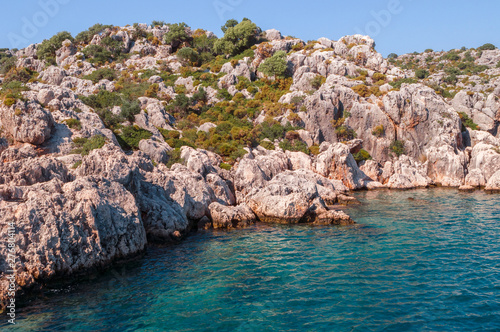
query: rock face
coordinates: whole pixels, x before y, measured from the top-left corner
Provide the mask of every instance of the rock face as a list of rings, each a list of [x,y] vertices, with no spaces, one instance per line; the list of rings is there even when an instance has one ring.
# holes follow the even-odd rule
[[[320,153],[317,157],[316,166],[316,172],[321,175],[336,180],[342,181],[345,186],[350,189],[360,189],[365,187],[369,179],[359,168],[351,153],[347,145],[341,143],[331,144],[325,142],[320,147]]]
[[[219,203],[215,202],[209,205],[210,215],[212,219],[213,227],[215,229],[223,229],[240,228],[248,226],[255,222],[256,220],[255,214],[253,212],[246,204],[242,204],[238,206],[234,207],[230,206],[225,206]]]
[[[0,106],[0,127],[4,129],[15,141],[34,144],[38,145],[43,143],[49,139],[54,125],[54,121],[51,113],[42,108],[39,104],[32,102],[26,104],[19,102],[10,107]]]
[[[264,188],[259,190],[255,190],[248,195],[247,200],[249,206],[259,219],[260,221],[278,223],[301,223],[308,222],[324,224],[341,224],[352,223],[352,220],[344,215],[340,212],[329,211],[319,193],[317,184],[298,176],[294,172],[288,171],[279,174],[266,184]]]
[[[87,177],[65,184],[57,179],[30,187],[17,187],[12,196],[0,202],[2,234],[7,234],[7,222],[14,222],[16,229],[16,245],[18,249],[16,282],[19,287],[28,288],[34,284],[36,280],[43,280],[59,274],[70,274],[108,264],[114,260],[135,254],[143,250],[146,243],[146,237],[134,198],[121,184],[98,177]],[[6,257],[6,247],[0,249],[2,257]],[[2,260],[2,271],[6,271],[6,262]],[[21,203],[9,202],[13,200],[22,200]],[[5,299],[3,291],[1,296]]]

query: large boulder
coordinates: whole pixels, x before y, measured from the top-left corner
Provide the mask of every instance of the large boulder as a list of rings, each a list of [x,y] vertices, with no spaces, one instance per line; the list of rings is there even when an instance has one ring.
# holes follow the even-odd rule
[[[172,148],[168,144],[157,139],[153,137],[152,139],[147,139],[139,141],[139,149],[147,155],[154,161],[158,163],[167,163],[169,158],[168,153]]]
[[[18,102],[10,107],[0,106],[0,127],[3,128],[4,132],[18,142],[29,143],[39,145],[50,139],[52,129],[54,125],[54,121],[51,113],[42,108],[39,103],[32,101],[26,103],[22,102]]]
[[[328,178],[341,181],[348,189],[361,189],[366,187],[367,183],[371,181],[359,168],[347,145],[340,143],[332,144],[325,142],[320,147],[320,153],[316,159],[316,172],[321,175]]]
[[[256,216],[252,211],[246,204],[242,204],[237,206],[225,206],[219,203],[215,202],[209,205],[209,209],[213,227],[215,229],[226,229],[239,228],[246,227],[252,224],[256,221]]]
[[[318,190],[318,184],[303,177],[299,176],[293,171],[286,171],[275,176],[271,181],[267,182],[264,188],[251,190],[246,199],[248,205],[258,217],[260,221],[278,223],[314,223],[329,224],[346,223],[347,221],[341,213],[333,213],[329,211]],[[348,217],[349,223],[353,222]]]

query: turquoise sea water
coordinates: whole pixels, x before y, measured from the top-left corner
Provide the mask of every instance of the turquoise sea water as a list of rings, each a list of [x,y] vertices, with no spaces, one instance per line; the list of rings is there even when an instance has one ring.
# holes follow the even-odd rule
[[[179,245],[162,248],[150,248],[144,257],[97,277],[68,286],[52,288],[39,298],[18,309],[19,319],[15,329],[30,331],[86,330],[99,331],[425,331],[500,331],[500,195],[490,195],[480,192],[465,194],[454,190],[432,189],[413,191],[381,191],[356,193],[363,205],[347,209],[358,225],[343,227],[284,226],[258,225],[248,229],[225,232],[197,232]]]

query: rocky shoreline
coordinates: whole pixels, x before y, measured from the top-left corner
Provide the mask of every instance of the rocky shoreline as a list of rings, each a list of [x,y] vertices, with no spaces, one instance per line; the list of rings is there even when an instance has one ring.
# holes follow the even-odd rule
[[[23,84],[16,98],[5,96],[0,107],[0,232],[3,242],[7,237],[9,224],[16,224],[16,291],[20,295],[48,280],[106,266],[112,262],[136,255],[144,250],[149,243],[176,243],[194,229],[231,229],[245,227],[257,222],[328,225],[345,225],[355,223],[346,213],[333,207],[357,203],[348,193],[355,190],[408,189],[435,186],[453,187],[468,191],[482,188],[492,192],[500,190],[500,101],[500,70],[494,66],[500,59],[499,50],[484,51],[475,61],[479,64],[487,63],[490,80],[460,87],[452,99],[444,97],[423,81],[404,83],[396,88],[387,83],[415,77],[415,70],[399,68],[376,52],[373,40],[366,36],[347,36],[338,41],[321,38],[308,49],[296,48],[304,41],[283,37],[276,29],[264,32],[267,41],[255,47],[254,57],[227,62],[217,71],[204,71],[216,76],[215,86],[231,95],[224,102],[211,85],[205,88],[205,100],[190,102],[194,110],[198,104],[236,106],[241,99],[250,100],[268,90],[266,85],[253,95],[240,82],[255,82],[264,76],[258,66],[271,54],[285,50],[291,84],[275,104],[284,109],[278,115],[265,103],[255,117],[246,119],[253,127],[269,122],[283,129],[291,120],[296,126],[275,140],[266,138],[255,144],[246,143],[245,151],[227,163],[229,156],[186,144],[179,147],[169,145],[168,141],[177,143],[192,131],[200,138],[220,132],[218,140],[222,140],[227,121],[216,124],[206,120],[194,129],[179,129],[184,118],[169,114],[168,104],[177,101],[181,91],[194,99],[202,80],[181,74],[183,66],[172,47],[137,38],[129,28],[113,27],[93,36],[88,44],[77,45],[66,39],[56,53],[56,66],[38,57],[37,44],[7,55],[16,58],[15,70],[25,69],[37,73],[37,78]],[[175,86],[166,85],[162,77],[154,74],[143,83],[157,90],[154,97],[144,95],[137,98],[137,111],[119,124],[109,124],[109,114],[121,114],[125,106],[107,106],[105,117],[86,99],[104,92],[114,93],[125,83],[107,79],[94,81],[83,78],[105,67],[129,75],[128,70],[159,70],[160,63],[166,63],[175,78]],[[123,44],[124,51],[134,55],[122,62],[100,66],[85,60],[84,48],[99,44],[104,35]],[[7,246],[0,247],[0,303],[4,306],[8,298]],[[124,149],[125,128],[148,133],[133,149]],[[161,40],[170,28],[143,26],[144,31]],[[359,85],[374,83],[378,78],[377,93],[365,95],[357,92]],[[285,141],[304,145],[308,153],[285,148]],[[465,128],[463,114],[476,123],[474,128]],[[437,73],[430,77],[440,83],[444,76]],[[244,135],[229,128],[233,139]],[[88,148],[95,137],[103,143]],[[2,91],[12,88],[4,84]]]

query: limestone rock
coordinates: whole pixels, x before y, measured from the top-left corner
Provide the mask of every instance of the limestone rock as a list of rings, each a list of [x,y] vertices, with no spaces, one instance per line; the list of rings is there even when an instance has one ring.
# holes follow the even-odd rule
[[[172,148],[166,143],[154,138],[150,139],[144,140],[139,141],[139,149],[147,155],[153,160],[158,163],[167,163],[169,158],[168,153]]]
[[[350,189],[359,189],[364,188],[369,180],[367,176],[359,168],[350,151],[349,147],[341,143],[329,144],[331,143],[324,142],[320,147],[320,153],[317,157],[316,162],[316,172],[321,175],[329,178],[341,181]]]
[[[226,229],[247,227],[256,221],[255,215],[252,211],[246,204],[242,204],[235,207],[231,206],[224,206],[219,203],[215,202],[209,205],[210,214],[212,221],[214,229]]]
[[[7,234],[7,222],[14,222],[16,226],[16,246],[18,250],[16,262],[16,282],[19,289],[26,289],[32,286],[38,281],[43,281],[55,276],[69,275],[83,270],[106,266],[114,260],[136,254],[143,250],[146,243],[146,237],[134,198],[122,185],[97,177],[87,177],[65,184],[57,179],[33,187],[21,188],[22,201],[0,201],[1,234]],[[3,279],[7,261],[3,260],[0,264]],[[2,288],[0,295],[2,302],[6,299],[6,289]],[[6,245],[0,251],[1,257],[6,257]]]
[[[19,102],[10,107],[0,106],[0,125],[15,141],[38,145],[43,143],[50,138],[52,128],[54,125],[54,121],[51,113],[42,108],[37,102],[31,102],[23,103]]]
[[[500,171],[497,171],[490,177],[486,185],[485,190],[490,191],[500,191]]]

